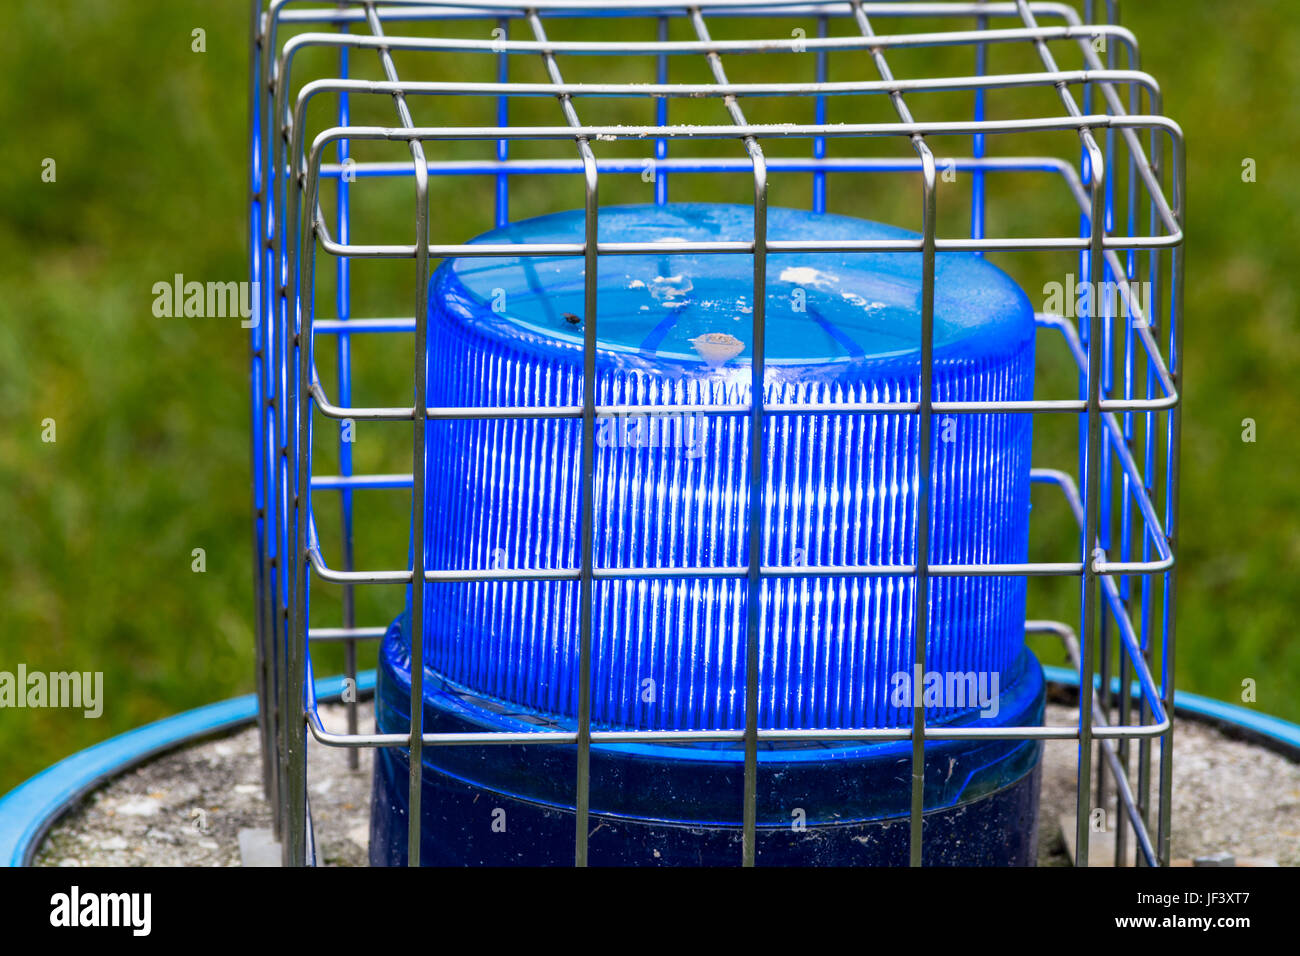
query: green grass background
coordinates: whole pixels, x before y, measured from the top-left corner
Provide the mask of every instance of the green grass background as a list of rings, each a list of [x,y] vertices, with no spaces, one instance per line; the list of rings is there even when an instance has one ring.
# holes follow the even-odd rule
[[[0,464],[0,669],[103,671],[106,707],[98,721],[60,711],[0,710],[0,792],[77,748],[153,719],[252,689],[252,600],[248,519],[246,339],[234,319],[156,319],[151,286],[178,273],[201,281],[245,278],[246,3],[225,2],[23,0],[7,9],[0,54],[7,81],[0,90]],[[1300,605],[1295,432],[1300,361],[1295,272],[1300,235],[1295,89],[1300,83],[1300,25],[1286,1],[1163,3],[1126,4],[1126,18],[1189,141],[1189,217],[1178,685],[1219,698],[1238,701],[1243,678],[1258,681],[1258,709],[1300,721],[1300,645],[1292,631]],[[402,561],[406,546],[401,497],[362,501],[361,566]],[[384,314],[410,301],[409,264],[357,272],[357,314]],[[399,403],[410,353],[359,344],[357,362],[382,386],[358,388],[357,402]],[[484,194],[440,185],[434,221],[458,242],[488,225]],[[888,193],[859,191],[840,209],[916,225],[913,185]],[[357,446],[358,466],[402,471],[403,437],[365,431]],[[516,215],[580,204],[576,182],[563,179],[520,191]],[[373,222],[358,222],[356,236],[381,238],[384,216],[409,216],[409,193],[375,189]],[[362,623],[378,623],[393,615],[401,594],[390,590],[360,597]],[[899,76],[966,68],[941,51],[894,64]],[[1031,612],[1069,615],[1074,584],[1045,591]],[[458,59],[433,69],[399,60],[404,75],[455,78],[467,67]],[[1071,446],[1048,426],[1035,453],[1040,465]],[[774,202],[806,203],[807,178],[775,185]],[[1028,289],[1072,266],[1065,260],[1018,274]],[[444,102],[419,105],[431,123],[469,120]],[[636,182],[611,187],[606,203],[643,198]],[[683,182],[677,196],[710,196],[711,185]],[[1013,208],[1033,183],[994,194]],[[1245,157],[1257,161],[1257,183],[1241,182]],[[206,30],[206,53],[191,51],[191,30]],[[41,182],[42,160],[57,162],[57,182]],[[1244,418],[1257,422],[1257,443],[1242,443]],[[57,422],[57,442],[41,442],[42,421]],[[874,97],[866,115],[885,119],[889,104]],[[193,548],[206,551],[206,572],[191,571]],[[628,77],[630,65],[610,62],[602,75]],[[742,178],[725,186],[725,196],[744,201]],[[321,589],[322,622],[338,601]],[[389,123],[390,102],[373,107],[375,120]],[[595,102],[583,115],[600,120],[609,108]],[[1074,546],[1057,538],[1037,558]],[[993,226],[1023,226],[1015,211]],[[756,79],[736,60],[733,79]],[[760,120],[781,105],[753,105]],[[535,113],[557,121],[553,101]]]

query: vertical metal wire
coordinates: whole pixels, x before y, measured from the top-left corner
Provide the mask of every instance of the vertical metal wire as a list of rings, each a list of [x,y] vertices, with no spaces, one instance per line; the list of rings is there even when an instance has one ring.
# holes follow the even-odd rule
[[[408,824],[408,867],[419,867],[421,857],[424,642],[427,495],[426,490],[425,457],[427,410],[427,336],[429,281],[429,213],[427,161],[422,143],[416,138],[408,141],[412,162],[415,191],[415,232],[414,243],[416,272],[414,364],[414,429],[413,433],[411,659]],[[393,100],[403,128],[412,129],[414,124],[403,93],[393,93]],[[379,47],[379,56],[388,82],[397,83],[399,78],[388,47]],[[383,29],[373,1],[365,4],[367,21],[374,36],[384,37]]]
[[[1182,370],[1183,362],[1184,242],[1172,248],[1170,278],[1169,372],[1178,389],[1181,401],[1168,412],[1169,423],[1166,474],[1166,533],[1170,547],[1175,554],[1180,529],[1179,494],[1182,400],[1185,390]],[[1167,713],[1174,713],[1175,619],[1176,567],[1165,573],[1162,633],[1164,644],[1161,662],[1161,682],[1162,700]],[[1171,841],[1173,725],[1161,741],[1160,768],[1160,805],[1157,842],[1161,866],[1168,866],[1170,859]],[[1184,140],[1181,135],[1173,138],[1172,149],[1174,192],[1174,212],[1181,228],[1186,231],[1186,173]]]
[[[662,206],[667,203],[668,189],[668,171],[655,168],[655,205]],[[663,84],[668,83],[669,67],[669,57],[665,54],[659,54],[656,58],[656,82]],[[668,97],[658,97],[656,101],[656,124],[663,127],[668,125]],[[655,159],[657,163],[667,158],[668,152],[668,143],[666,137],[657,137],[655,144]],[[665,15],[657,18],[657,39],[661,42],[667,41],[669,34],[669,21]]]
[[[1143,457],[1142,462],[1143,492],[1154,499],[1155,493],[1155,438],[1157,415],[1147,411],[1143,416]],[[1144,664],[1149,671],[1153,668],[1154,650],[1151,625],[1152,619],[1153,575],[1142,575],[1141,580],[1141,623],[1143,640]],[[1151,806],[1150,801],[1152,743],[1146,738],[1139,741],[1138,766],[1139,789],[1144,824],[1149,827]],[[1146,317],[1152,336],[1158,336],[1160,311],[1160,250],[1150,250],[1147,261],[1147,279],[1151,284],[1151,301]],[[1162,139],[1152,130],[1149,137],[1149,158],[1154,180],[1159,187],[1163,187],[1164,171],[1161,153]],[[1151,359],[1148,355],[1144,363],[1147,397],[1155,392],[1155,373]],[[1148,224],[1153,229],[1158,218],[1156,197],[1153,190],[1148,197]],[[1139,703],[1139,721],[1149,721],[1151,710],[1144,694]],[[1149,93],[1151,112],[1160,113],[1162,106],[1158,93]],[[1142,535],[1142,554],[1144,559],[1150,554],[1150,537]]]
[[[921,347],[920,363],[916,519],[916,570],[914,576],[914,674],[924,674],[926,667],[926,644],[928,639],[930,486],[931,456],[934,294],[936,251],[937,176],[933,153],[921,134],[914,134],[910,139],[922,165],[922,213],[923,225]],[[923,862],[925,716],[924,699],[914,699],[912,710],[912,755],[909,824],[909,864],[919,868]],[[853,12],[862,35],[872,38],[875,34],[861,0],[853,0]],[[899,119],[905,123],[915,122],[900,90],[891,90],[890,98]],[[872,60],[882,81],[892,82],[894,78],[881,48],[871,50]]]
[[[510,176],[504,172],[499,172],[496,177],[495,224],[497,228],[504,227],[509,221],[509,190]],[[502,129],[509,126],[509,96],[502,95],[497,98],[497,123]],[[504,84],[509,81],[509,54],[503,51],[497,55],[497,82]],[[509,156],[509,140],[502,138],[496,142],[496,157],[499,163],[507,161]],[[510,20],[506,17],[501,17],[496,20],[503,39],[508,39],[509,35]]]
[[[1086,378],[1087,419],[1083,453],[1085,521],[1080,549],[1084,571],[1080,594],[1081,605],[1079,710],[1079,743],[1076,796],[1076,866],[1087,866],[1089,857],[1093,731],[1093,696],[1100,613],[1096,561],[1104,557],[1104,552],[1095,552],[1101,513],[1100,491],[1102,363],[1103,341],[1101,314],[1096,301],[1105,274],[1106,190],[1105,156],[1088,127],[1080,127],[1078,133],[1085,156],[1083,165],[1090,191],[1089,244],[1086,254],[1092,291],[1087,310],[1089,325],[1087,344],[1088,372]],[[1083,114],[1064,83],[1057,82],[1057,91],[1068,115],[1078,118]],[[1042,38],[1033,42],[1044,68],[1056,73],[1056,62]],[[1026,0],[1015,0],[1023,25],[1032,29],[1038,25]]]
[[[259,109],[254,117],[260,149],[255,160],[260,174],[258,242],[260,316],[257,330],[263,386],[256,402],[260,422],[257,464],[262,476],[263,540],[262,570],[264,585],[261,631],[262,670],[266,680],[267,731],[265,744],[270,760],[269,798],[276,811],[272,816],[273,835],[281,840],[284,821],[282,790],[284,756],[282,742],[282,705],[284,681],[282,640],[286,609],[283,602],[282,568],[284,515],[279,482],[281,408],[275,403],[280,381],[278,356],[281,291],[278,248],[280,239],[274,214],[279,178],[273,161],[276,127],[274,122],[275,50],[269,19],[259,13],[255,27],[260,54],[260,67],[257,79]]]
[[[984,234],[985,202],[986,179],[984,169],[978,168],[972,171],[971,216],[970,236],[974,239],[982,238]],[[983,76],[987,71],[987,44],[978,42],[975,46],[975,71],[977,76]],[[985,117],[985,90],[981,88],[974,91],[974,104],[973,117],[975,121],[983,121]],[[972,156],[978,160],[985,157],[985,140],[983,134],[977,133],[972,139]],[[976,28],[981,31],[988,29],[988,17],[980,14],[976,19]],[[978,251],[974,254],[983,257],[983,251]]]
[[[937,179],[933,156],[924,143],[916,143],[922,160],[923,196],[922,309],[921,336],[920,403],[917,476],[914,674],[925,674],[929,600],[930,446],[932,419],[932,396],[936,219],[937,207]],[[923,865],[923,843],[925,724],[924,695],[914,695],[912,734],[911,802],[909,818],[909,863],[913,868]]]
[[[348,243],[350,230],[350,182],[346,172],[349,151],[347,139],[340,139],[337,145],[337,158],[343,169],[336,182],[336,225],[339,242]],[[339,488],[343,570],[354,570],[353,492],[346,482]],[[345,405],[351,405],[351,335],[342,329],[336,335],[336,364],[338,380],[339,400]],[[358,733],[358,700],[355,692],[357,673],[357,643],[354,637],[344,641],[345,659],[345,675],[354,691],[345,700],[348,734]],[[341,322],[350,321],[350,258],[339,256],[336,270],[336,318]],[[355,423],[340,421],[338,449],[340,473],[345,479],[353,475],[352,445],[355,439]],[[354,585],[346,584],[342,586],[342,624],[349,632],[356,626]],[[349,126],[350,102],[347,92],[339,94],[338,126]],[[340,47],[340,77],[346,78],[349,72],[348,47]],[[349,769],[359,769],[359,752],[351,747],[346,755]],[[346,32],[349,25],[340,23],[340,31]]]
[[[258,704],[258,725],[262,756],[263,794],[270,800],[272,765],[268,734],[269,728],[268,686],[265,650],[265,565],[263,485],[260,466],[261,448],[263,353],[260,347],[261,295],[253,296],[253,325],[249,333],[250,401],[250,499],[255,619],[255,681]],[[260,0],[250,0],[251,17],[249,51],[249,135],[246,152],[249,163],[249,213],[248,238],[249,278],[255,291],[261,287],[261,205],[262,199],[260,115],[261,91],[259,82],[261,69]]]
[[[1131,479],[1126,470],[1120,470],[1120,557],[1123,562],[1131,559],[1134,516]],[[1131,718],[1130,657],[1123,641],[1118,641],[1118,721],[1125,725]],[[1133,398],[1133,364],[1135,348],[1134,311],[1131,307],[1123,312],[1123,362],[1124,398]],[[1137,192],[1136,158],[1131,148],[1127,151],[1125,228],[1128,236],[1136,235]],[[1116,811],[1115,866],[1126,866],[1129,820],[1120,808],[1120,796],[1117,791]],[[1130,741],[1122,738],[1118,743],[1117,760],[1123,772],[1116,777],[1117,790],[1128,782],[1130,771]],[[1131,614],[1132,578],[1126,575],[1119,580],[1120,595],[1126,615]],[[1132,282],[1136,280],[1137,257],[1133,250],[1127,250],[1121,281]],[[1134,414],[1127,410],[1122,416],[1123,441],[1132,451]],[[1118,23],[1118,5],[1112,0],[1107,0],[1107,22]],[[1130,91],[1129,113],[1138,114],[1138,87],[1132,86]],[[1112,45],[1107,49],[1106,66],[1113,70],[1117,61],[1117,52]]]
[[[286,355],[297,355],[297,375],[290,378],[291,392],[298,413],[292,427],[293,495],[291,505],[294,518],[295,545],[291,567],[293,576],[292,607],[286,633],[286,670],[282,720],[283,727],[285,828],[282,837],[282,861],[285,866],[309,865],[306,751],[305,698],[307,671],[308,588],[311,574],[307,557],[311,510],[310,464],[311,444],[311,400],[308,386],[313,363],[312,330],[314,292],[309,284],[305,297],[301,278],[306,271],[313,286],[315,247],[311,212],[304,209],[303,192],[307,185],[299,179],[293,190],[289,223],[301,223],[296,244],[289,252],[290,272],[286,284],[293,293],[290,315],[297,328],[292,343],[284,342]],[[312,267],[305,271],[301,265],[304,249],[311,249]]]
[[[742,797],[742,867],[752,867],[756,864],[757,844],[757,800],[760,649],[762,633],[762,572],[765,456],[763,438],[765,418],[764,358],[765,338],[767,210],[767,170],[763,151],[753,136],[745,136],[743,142],[753,165],[754,183],[754,249],[750,418],[748,537],[746,664],[743,792]],[[725,95],[722,101],[732,121],[739,126],[748,125],[735,95]],[[694,6],[689,13],[697,36],[704,43],[712,42],[700,8]],[[726,85],[728,81],[719,55],[715,50],[705,54],[716,83]]]
[[[596,393],[598,227],[598,174],[594,155],[586,139],[579,138],[579,149],[584,165],[585,207],[584,253],[586,272],[584,279],[584,318],[582,448],[579,535],[581,549],[579,599],[580,644],[579,648],[578,723],[575,817],[575,866],[587,866],[589,851],[592,641],[594,590],[595,417]]]
[[[289,209],[287,216],[278,224],[279,306],[281,310],[277,399],[283,402],[278,453],[279,486],[286,523],[282,574],[289,591],[286,626],[283,631],[283,674],[281,680],[281,797],[283,816],[281,837],[282,865],[299,867],[308,863],[305,722],[294,715],[302,715],[307,666],[305,645],[308,574],[306,555],[310,501],[309,482],[299,486],[298,477],[309,473],[309,441],[303,431],[310,421],[308,389],[296,387],[311,371],[311,310],[302,310],[301,259],[303,249],[310,245],[314,256],[315,242],[309,242],[310,216],[301,215],[303,182],[295,177],[293,188],[289,188],[287,171],[278,171]],[[287,233],[293,223],[299,226],[292,237]],[[297,374],[290,373],[296,359]]]
[[[427,501],[425,468],[427,428],[427,342],[429,275],[429,216],[428,177],[423,147],[417,140],[411,140],[415,187],[415,221],[416,275],[414,363],[415,371],[413,482],[411,648],[411,725],[408,836],[408,866],[420,866],[422,819],[422,787],[424,640],[424,623]]]
[[[293,585],[292,548],[293,522],[288,485],[289,426],[291,405],[288,395],[289,354],[288,257],[292,238],[287,218],[288,176],[274,159],[282,136],[281,119],[274,107],[279,81],[274,39],[274,21],[266,17],[262,25],[263,49],[262,87],[266,92],[262,115],[264,154],[263,179],[266,254],[264,275],[266,289],[263,345],[267,375],[264,446],[267,526],[275,529],[267,538],[269,582],[268,641],[271,674],[274,684],[272,723],[275,731],[276,765],[272,783],[278,813],[274,817],[275,835],[281,842],[284,861],[289,863],[285,834],[290,825],[290,802],[287,798],[289,673],[287,656],[291,592]]]
[[[1107,256],[1103,262],[1103,286],[1094,285],[1090,303],[1092,308],[1102,310],[1102,365],[1101,390],[1104,395],[1112,395],[1114,388],[1114,333],[1116,317],[1114,299],[1108,292],[1116,276]],[[1099,493],[1100,512],[1097,547],[1108,553],[1112,544],[1114,470],[1116,463],[1113,446],[1109,440],[1104,440],[1097,452],[1101,458]],[[1103,602],[1099,609],[1099,690],[1101,713],[1106,721],[1112,720],[1112,669],[1114,662],[1112,650],[1112,619],[1108,603]],[[1114,232],[1115,190],[1115,130],[1107,128],[1104,135],[1104,152],[1108,174],[1105,178],[1105,211],[1103,227],[1106,233]],[[1111,764],[1107,759],[1097,763],[1095,807],[1106,807],[1106,777]],[[1094,96],[1093,84],[1086,82],[1083,86],[1084,111],[1091,113]],[[1119,793],[1116,789],[1116,826],[1122,828],[1119,818]],[[1121,644],[1116,633],[1115,645]],[[1117,837],[1116,850],[1120,847]]]
[[[578,135],[575,139],[583,166],[585,191],[584,276],[584,314],[582,453],[578,531],[580,552],[578,698],[575,798],[575,866],[586,867],[589,853],[592,635],[592,609],[594,598],[595,421],[596,391],[598,225],[598,172],[594,154],[586,137]],[[566,121],[573,128],[581,125],[570,95],[564,92],[559,98]],[[546,50],[543,60],[550,79],[559,87],[564,83],[554,54]],[[527,16],[535,38],[543,44],[548,40],[537,10],[529,10]]]
[[[1101,459],[1098,498],[1099,511],[1097,547],[1106,552],[1110,546],[1111,476],[1112,459],[1110,443],[1104,442],[1101,448],[1089,443],[1085,452],[1096,454]],[[1095,692],[1098,697],[1098,707],[1104,721],[1109,719],[1111,652],[1107,607],[1103,601],[1098,610],[1097,654],[1099,682]],[[1110,297],[1103,294],[1103,285],[1093,283],[1088,301],[1089,316],[1096,311],[1102,312],[1101,319],[1102,337],[1098,344],[1101,349],[1101,390],[1103,394],[1110,394],[1112,355],[1110,336]],[[1095,764],[1095,792],[1090,806],[1104,809],[1106,805],[1106,782],[1107,760],[1098,760]],[[1105,182],[1105,214],[1102,228],[1109,231],[1112,227],[1113,178],[1108,176]],[[1113,150],[1113,130],[1107,129],[1104,135],[1104,152],[1108,168],[1112,168]],[[1093,112],[1093,87],[1086,83],[1082,87],[1083,113]],[[1085,20],[1094,21],[1092,0],[1085,0]],[[1110,275],[1103,262],[1103,277]],[[1088,341],[1090,350],[1092,335],[1088,330]],[[1095,249],[1087,254],[1095,255]]]
[[[1100,517],[1101,370],[1102,346],[1101,313],[1094,301],[1089,303],[1088,314],[1090,329],[1088,345],[1086,476],[1084,486],[1085,524],[1081,549],[1084,571],[1081,595],[1082,611],[1079,700],[1080,739],[1078,765],[1076,824],[1076,866],[1087,866],[1089,858],[1091,770],[1094,668],[1099,621],[1098,577],[1095,562],[1104,558],[1104,552],[1094,551]],[[1091,287],[1099,290],[1104,272],[1104,191],[1105,161],[1102,151],[1089,134],[1085,142],[1089,155],[1088,171],[1091,190],[1091,240],[1089,262]]]
[[[1149,671],[1152,667],[1154,650],[1151,631],[1152,575],[1142,575],[1140,579],[1140,612],[1142,647],[1145,666]],[[1151,754],[1151,741],[1143,738],[1138,743],[1138,790],[1143,824],[1150,827]],[[1142,493],[1154,497],[1154,467],[1155,416],[1148,412],[1142,414],[1143,430]],[[1152,250],[1147,257],[1146,277],[1150,284],[1151,296],[1145,319],[1153,336],[1158,335],[1158,321],[1160,313],[1159,250]],[[1153,129],[1149,138],[1149,155],[1153,176],[1157,184],[1164,184],[1163,167],[1159,148],[1161,141]],[[1155,371],[1148,355],[1143,362],[1146,396],[1150,397],[1155,392]],[[1152,228],[1157,220],[1156,196],[1152,193],[1148,199],[1148,222]],[[1138,720],[1145,722],[1150,720],[1150,707],[1144,695],[1139,700]],[[1146,560],[1150,553],[1150,537],[1144,533],[1141,540],[1141,559]],[[1162,105],[1153,98],[1150,107],[1152,112],[1159,112]]]
[[[767,176],[765,160],[757,141],[747,138],[746,145],[754,162],[754,240],[749,483],[749,567],[747,577],[746,694],[742,831],[742,866],[756,865],[757,841],[757,798],[760,649],[762,636],[762,564],[765,469],[764,443],[765,407],[765,315],[767,216]]]
[[[827,198],[826,172],[822,169],[818,169],[813,176],[812,210],[817,213],[825,213]],[[820,48],[815,55],[815,78],[817,83],[826,83],[828,75],[828,52]],[[819,125],[825,124],[827,115],[827,98],[823,93],[815,97],[815,122]],[[826,139],[823,135],[813,139],[813,157],[818,160],[824,160],[826,156]],[[828,17],[823,15],[818,17],[818,38],[825,38],[828,34]]]

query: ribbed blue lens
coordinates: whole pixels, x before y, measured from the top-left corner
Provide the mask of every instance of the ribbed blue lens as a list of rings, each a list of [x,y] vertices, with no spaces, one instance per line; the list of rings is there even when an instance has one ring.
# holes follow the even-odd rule
[[[914,565],[919,416],[912,414],[775,414],[766,421],[763,561],[764,565]],[[599,568],[748,565],[748,418],[742,415],[603,417],[597,424],[594,561]],[[748,404],[754,262],[749,254],[600,256],[598,283],[597,404]],[[919,387],[921,260],[919,253],[768,254],[765,400],[768,405],[832,400],[916,401]],[[746,581],[704,577],[687,580],[598,580],[594,605],[592,711],[595,724],[613,728],[736,728],[744,725]],[[581,421],[434,421],[428,425],[427,565],[432,569],[577,568]],[[442,265],[431,284],[428,403],[435,406],[582,404],[583,258],[459,258]],[[759,726],[784,728],[905,726],[911,701],[897,697],[899,675],[913,672],[913,582],[907,576],[770,579],[763,584]],[[563,721],[577,713],[578,584],[552,581],[437,584],[426,586],[426,664],[454,687]],[[1022,562],[1027,554],[1031,415],[936,415],[933,419],[931,561],[944,564]],[[934,400],[1022,400],[1032,398],[1034,323],[1028,299],[1003,272],[973,254],[940,253],[936,262]],[[929,671],[1011,681],[1024,648],[1024,577],[936,577],[930,583]],[[752,241],[753,210],[742,205],[602,207],[599,217],[600,242]],[[904,230],[843,217],[771,208],[768,239],[916,239]],[[577,210],[514,224],[480,237],[481,242],[582,242],[585,218]],[[968,718],[980,704],[943,698],[928,708],[931,722]]]

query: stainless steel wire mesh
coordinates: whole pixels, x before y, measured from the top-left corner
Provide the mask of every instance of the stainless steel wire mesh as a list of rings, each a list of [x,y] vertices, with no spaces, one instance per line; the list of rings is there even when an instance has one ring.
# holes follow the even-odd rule
[[[593,742],[736,741],[745,747],[742,863],[754,864],[757,755],[760,740],[911,740],[911,864],[920,864],[925,741],[980,736],[1077,740],[1076,863],[1087,864],[1092,810],[1115,802],[1117,864],[1132,836],[1140,866],[1169,863],[1174,629],[1185,188],[1181,128],[1162,115],[1159,84],[1140,68],[1136,37],[1117,23],[1117,3],[997,2],[824,2],[578,0],[415,2],[252,0],[250,29],[250,269],[259,294],[250,337],[259,693],[267,794],[275,804],[286,864],[311,863],[305,758],[308,734],[322,746],[408,748],[411,760],[409,862],[418,864],[422,748],[507,743],[577,746],[575,863],[587,862],[589,762]],[[607,568],[596,566],[589,533],[571,569],[426,569],[424,437],[428,420],[527,417],[582,421],[582,528],[591,529],[593,435],[599,416],[648,410],[596,404],[593,380],[597,320],[584,323],[586,385],[580,406],[440,408],[424,406],[430,263],[441,258],[493,255],[498,245],[466,242],[465,225],[430,198],[463,182],[504,225],[532,177],[580,183],[587,233],[582,243],[510,247],[510,256],[585,256],[587,316],[597,317],[595,276],[602,256],[712,252],[753,255],[755,290],[764,288],[767,255],[778,252],[909,251],[923,256],[920,401],[765,404],[760,389],[744,413],[757,443],[767,416],[814,411],[919,414],[919,474],[926,474],[934,417],[999,411],[1078,420],[1078,456],[1033,469],[1032,481],[1058,491],[1077,527],[1077,544],[1056,560],[1004,565],[764,566],[752,510],[747,567]],[[593,583],[606,578],[732,576],[755,588],[768,577],[913,575],[920,595],[931,576],[1014,575],[1078,580],[1078,623],[1033,619],[1026,630],[1060,639],[1081,701],[1077,725],[1005,728],[927,728],[921,705],[903,728],[772,730],[757,727],[758,601],[749,603],[744,730],[604,731],[592,728],[590,678]],[[410,733],[359,733],[354,704],[346,734],[322,726],[309,678],[311,647],[342,642],[349,679],[357,679],[357,644],[383,636],[383,623],[357,624],[355,590],[366,586],[511,579],[580,582],[578,723],[575,732],[421,734],[422,668],[412,667]],[[1076,256],[1081,284],[1116,290],[1062,314],[1039,312],[1040,334],[1077,378],[1077,391],[1018,402],[945,402],[931,400],[935,253],[956,249],[995,255],[1012,272],[1030,256]],[[755,227],[750,243],[607,243],[599,239],[602,188],[645,181],[658,204],[689,178],[747,180]],[[860,191],[836,183],[886,177],[917,184],[918,240],[835,241],[768,239],[765,216],[773,184],[799,182],[813,211],[831,211]],[[376,570],[356,569],[354,495],[399,495],[410,508],[411,566]],[[354,405],[353,344],[366,336],[410,341],[409,403],[391,406]],[[352,267],[373,259],[414,262],[412,312],[372,316],[353,308]],[[410,433],[410,471],[354,468],[351,430],[371,422]],[[382,243],[351,241],[367,200],[360,183],[406,182],[415,204],[384,207]],[[1027,235],[1003,233],[1006,205],[1057,207],[1073,209],[1071,225]],[[763,378],[764,296],[754,295],[752,376]],[[317,427],[339,421],[335,474],[323,473]],[[317,531],[317,517],[338,503],[341,532],[333,555]],[[312,583],[337,589],[341,622],[313,607]],[[422,601],[411,606],[413,659],[423,660]],[[750,452],[751,510],[758,507],[764,456]],[[448,104],[487,102],[488,123]],[[384,108],[391,120],[354,125],[352,115]],[[336,359],[331,390],[321,343],[333,339]],[[927,601],[913,601],[917,635],[926,634]],[[928,554],[928,522],[917,522],[917,555]],[[689,406],[690,414],[737,414],[737,407]],[[949,204],[945,192],[960,176],[968,193]],[[929,514],[928,488],[920,482],[917,513]],[[1025,186],[1010,193],[994,184],[1015,175]],[[925,640],[916,640],[916,664],[924,671]],[[615,121],[584,122],[587,108]]]

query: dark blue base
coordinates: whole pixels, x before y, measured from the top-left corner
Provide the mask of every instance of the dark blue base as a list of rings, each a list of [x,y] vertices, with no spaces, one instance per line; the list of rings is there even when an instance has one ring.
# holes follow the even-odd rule
[[[905,865],[908,859],[912,745],[907,740],[875,743],[766,743],[759,746],[757,784],[758,861],[770,865]],[[602,744],[591,747],[589,862],[598,865],[734,865],[740,861],[743,749],[736,743],[707,744]],[[424,749],[421,861],[431,865],[572,865],[575,837],[576,747],[541,743],[525,745],[435,746]],[[926,743],[924,862],[928,865],[1027,865],[1035,861],[1041,741],[969,740]],[[427,733],[502,731],[539,733],[567,727],[561,720],[473,693],[449,683],[425,667],[423,730]],[[383,748],[377,751],[370,840],[372,865],[404,865],[407,847],[408,757],[405,749]],[[402,616],[381,644],[376,691],[376,718],[381,733],[405,733],[409,730],[410,662]],[[1005,676],[997,715],[984,718],[968,715],[961,725],[998,727],[1042,724],[1045,694],[1044,673],[1027,650]]]
[[[575,837],[574,812],[474,787],[426,767],[424,773],[421,863],[431,866],[572,866]],[[927,866],[1029,866],[1036,861],[1037,821],[1041,767],[1037,766],[1013,785],[969,804],[925,814],[923,828],[923,863]],[[686,826],[594,814],[590,815],[589,864],[597,866],[736,866],[741,860],[741,831],[735,826]],[[909,858],[909,826],[906,818],[836,825],[811,825],[801,831],[785,827],[758,827],[756,852],[758,865],[797,866],[906,866]],[[370,839],[370,863],[375,866],[404,866],[407,862],[407,759],[403,752],[384,748],[377,753]]]

